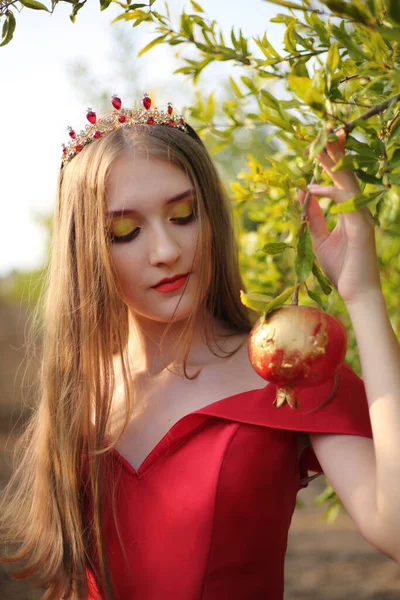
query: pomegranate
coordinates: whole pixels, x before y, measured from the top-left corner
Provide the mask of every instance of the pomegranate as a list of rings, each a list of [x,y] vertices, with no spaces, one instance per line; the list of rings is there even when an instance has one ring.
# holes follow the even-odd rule
[[[319,385],[336,374],[344,360],[347,346],[347,336],[345,328],[340,321],[329,314],[315,307],[292,305],[282,305],[257,321],[250,332],[248,342],[248,353],[252,366],[261,377],[277,386],[277,393],[273,404],[279,408],[286,402],[293,408],[299,408],[295,389]]]

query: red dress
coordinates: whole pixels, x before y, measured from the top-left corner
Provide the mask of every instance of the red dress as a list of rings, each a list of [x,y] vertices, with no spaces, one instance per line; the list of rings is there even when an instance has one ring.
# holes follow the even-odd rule
[[[299,393],[300,411],[286,405],[278,409],[272,405],[276,389],[273,384],[222,399],[183,417],[174,425],[145,459],[137,472],[115,449],[106,457],[118,479],[116,504],[120,530],[129,563],[125,564],[110,510],[104,524],[108,557],[117,600],[283,600],[284,564],[288,533],[298,490],[308,484],[301,480],[309,475],[308,471],[322,471],[312,449],[308,447],[298,459],[298,432],[324,432],[372,437],[368,406],[363,382],[346,364],[340,368],[339,386],[333,399],[318,412],[305,413],[323,402],[332,390],[333,378],[321,386],[305,389]],[[97,600],[102,597],[95,589],[93,577],[88,570],[88,579],[93,589],[89,598]]]

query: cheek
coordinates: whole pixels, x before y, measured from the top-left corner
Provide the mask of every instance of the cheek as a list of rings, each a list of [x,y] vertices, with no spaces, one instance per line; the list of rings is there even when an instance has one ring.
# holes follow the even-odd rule
[[[117,249],[112,250],[110,254],[110,258],[113,264],[116,278],[116,281],[120,295],[124,301],[137,295],[138,286],[137,285],[140,280],[140,275],[143,271],[137,263],[137,261],[133,260],[129,253],[121,251],[122,247]]]

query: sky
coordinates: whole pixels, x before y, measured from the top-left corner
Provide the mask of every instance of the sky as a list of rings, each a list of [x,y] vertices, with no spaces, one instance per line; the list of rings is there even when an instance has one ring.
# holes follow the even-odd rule
[[[124,86],[123,77],[129,77],[115,68],[118,51],[116,47],[115,27],[127,32],[134,37],[135,53],[153,38],[152,25],[143,24],[136,28],[125,22],[111,24],[112,19],[123,11],[120,7],[113,4],[101,13],[98,0],[89,0],[79,13],[74,24],[70,20],[70,4],[60,2],[53,14],[24,8],[16,16],[17,25],[14,37],[8,45],[0,48],[0,108],[1,122],[0,165],[0,277],[8,276],[13,270],[24,271],[41,268],[45,261],[46,236],[43,227],[35,221],[35,214],[49,216],[54,212],[56,183],[61,155],[61,144],[69,141],[67,126],[71,125],[80,130],[86,125],[86,111],[88,107],[96,108],[90,96],[85,100],[70,75],[71,65],[78,60],[87,62],[96,79],[112,88],[112,93],[119,93]],[[181,65],[174,56],[177,49],[163,44],[135,60],[137,67],[135,74],[140,86],[136,98],[123,98],[123,105],[139,103],[144,92],[155,93],[157,106],[164,105],[171,100],[178,113],[183,109],[194,92],[193,83],[183,76],[175,75],[171,78],[173,71]],[[227,39],[233,25],[236,32],[240,26],[246,37],[262,35],[265,30],[271,43],[280,51],[282,47],[283,26],[269,21],[278,12],[286,12],[282,8],[261,0],[198,0],[208,18],[215,19],[222,28]],[[222,77],[239,74],[238,70],[226,62],[206,68],[199,81],[200,90],[218,92],[218,83]],[[169,0],[168,4],[173,21],[176,25],[183,7],[192,13],[189,1]],[[164,2],[157,0],[154,9],[164,14]],[[51,4],[49,0],[42,0],[47,6]]]

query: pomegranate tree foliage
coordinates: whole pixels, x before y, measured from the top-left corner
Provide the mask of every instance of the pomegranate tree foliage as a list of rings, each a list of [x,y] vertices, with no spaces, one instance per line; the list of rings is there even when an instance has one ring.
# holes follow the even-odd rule
[[[353,167],[361,183],[362,195],[338,207],[330,199],[321,200],[330,230],[335,226],[338,212],[368,205],[375,218],[383,286],[395,327],[400,330],[396,292],[400,283],[398,263],[400,228],[400,148],[397,140],[400,129],[400,75],[399,71],[400,5],[396,0],[323,0],[319,2],[305,1],[268,0],[273,4],[286,8],[285,14],[277,14],[270,22],[284,24],[284,52],[278,52],[269,41],[267,33],[247,40],[240,28],[233,26],[227,40],[217,22],[209,20],[200,5],[192,0],[190,13],[183,11],[178,24],[173,23],[166,2],[162,13],[155,10],[156,1],[146,5],[129,3],[115,20],[130,21],[135,28],[145,21],[154,23],[154,38],[139,54],[147,52],[159,44],[180,45],[181,66],[176,70],[197,83],[206,67],[215,61],[229,62],[240,67],[241,76],[228,78],[234,98],[218,104],[212,91],[207,97],[199,96],[196,104],[188,107],[188,116],[218,159],[218,153],[235,143],[235,132],[269,124],[267,151],[262,159],[249,155],[246,168],[230,184],[233,205],[240,221],[241,267],[248,291],[283,297],[296,276],[304,285],[302,303],[315,303],[347,320],[347,314],[337,293],[321,271],[313,254],[308,227],[299,238],[300,214],[296,188],[305,189],[313,174],[322,185],[331,183],[314,159],[327,140],[325,122],[329,121],[335,127],[345,124],[348,130],[347,154],[337,167]],[[354,338],[350,342],[347,360],[359,371]],[[356,121],[371,108],[380,106],[379,114]],[[278,82],[284,89],[279,100],[273,88]]]
[[[285,25],[283,52],[278,52],[269,41],[266,33],[248,40],[238,27],[233,26],[227,40],[216,21],[208,19],[201,5],[191,0],[191,12],[183,11],[177,24],[173,23],[166,2],[160,12],[154,10],[158,2],[151,0],[149,4],[127,3],[115,21],[126,20],[136,27],[143,22],[154,23],[154,39],[138,53],[143,54],[159,44],[179,45],[182,65],[176,70],[196,83],[208,65],[216,61],[230,62],[240,68],[241,76],[228,78],[233,98],[219,104],[213,91],[206,97],[199,95],[196,103],[188,108],[188,116],[218,161],[218,153],[233,145],[238,131],[268,125],[265,157],[247,156],[247,165],[230,184],[233,206],[240,223],[241,267],[247,290],[285,299],[296,276],[303,285],[301,303],[316,303],[322,308],[340,316],[346,322],[350,337],[347,361],[360,372],[355,342],[346,311],[340,298],[320,269],[313,253],[308,228],[300,235],[300,211],[295,188],[305,189],[313,174],[321,184],[329,184],[329,179],[314,160],[328,139],[324,124],[327,120],[335,127],[346,124],[348,129],[347,156],[337,165],[354,168],[361,184],[362,195],[340,207],[329,199],[321,200],[330,231],[335,227],[338,212],[368,205],[374,215],[377,228],[377,243],[382,273],[382,283],[394,327],[400,332],[397,295],[400,278],[398,263],[400,228],[400,148],[397,140],[400,127],[400,77],[399,69],[400,5],[396,0],[324,0],[320,2],[305,1],[268,0],[277,6],[277,14],[270,22]],[[379,112],[370,118],[357,120],[371,108],[384,104]],[[281,91],[282,100],[277,98],[276,84]],[[285,14],[278,14],[279,6],[285,7]]]
[[[114,21],[128,21],[134,28],[146,21],[154,26],[154,38],[138,54],[144,54],[160,43],[178,47],[181,66],[176,70],[197,84],[204,70],[215,61],[228,62],[239,67],[240,75],[227,78],[231,93],[230,99],[217,103],[214,91],[206,95],[199,92],[193,105],[187,107],[186,119],[196,128],[218,163],[226,150],[237,145],[238,133],[266,130],[264,155],[259,147],[247,157],[246,168],[237,173],[229,183],[234,212],[239,225],[240,265],[247,291],[254,294],[254,308],[258,310],[257,293],[286,300],[296,277],[301,284],[300,304],[315,304],[341,319],[348,331],[349,341],[346,362],[361,375],[355,337],[343,302],[321,270],[313,254],[308,226],[299,237],[301,221],[296,189],[304,189],[313,175],[320,184],[331,183],[314,159],[327,140],[325,122],[348,127],[347,154],[337,167],[353,167],[360,182],[362,194],[339,209],[351,210],[367,204],[374,215],[382,284],[393,328],[400,334],[400,318],[398,308],[398,291],[400,287],[400,149],[398,138],[400,131],[400,44],[400,3],[396,0],[292,0],[266,0],[277,7],[269,28],[278,23],[284,26],[283,51],[279,51],[269,42],[267,33],[247,39],[239,26],[233,26],[227,38],[218,23],[208,18],[200,4],[191,0],[189,12],[183,11],[177,24],[172,21],[167,2],[147,0],[143,3],[117,2],[122,12]],[[0,3],[0,17],[3,21],[2,46],[11,40],[15,27],[15,6],[53,11],[59,2],[53,0],[51,9],[33,0]],[[317,501],[327,503],[326,518],[334,519],[341,505],[329,483]],[[320,199],[329,230],[333,229],[337,220],[338,207],[330,199]],[[63,0],[71,4],[73,22],[86,1]],[[357,120],[373,106],[381,107],[374,116]],[[106,9],[113,0],[100,0],[100,10]]]

